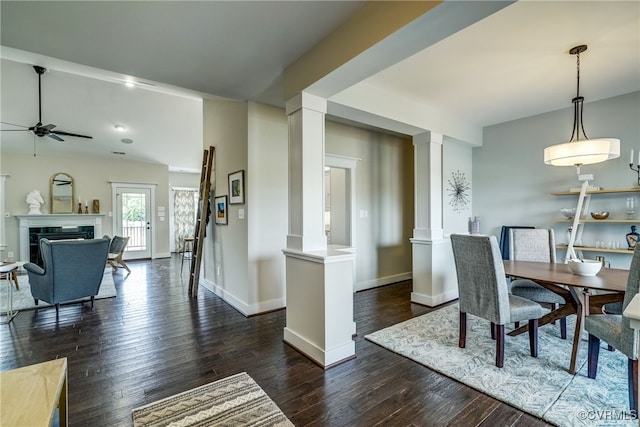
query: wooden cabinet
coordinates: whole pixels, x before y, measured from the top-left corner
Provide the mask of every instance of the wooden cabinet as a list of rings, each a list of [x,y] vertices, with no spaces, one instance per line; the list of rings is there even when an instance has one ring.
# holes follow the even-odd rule
[[[616,235],[603,241],[616,241],[620,242],[620,248],[596,247],[594,242],[584,242],[585,245],[574,244],[574,250],[579,251],[625,254],[631,255],[633,251],[628,249],[626,242],[622,242],[621,237],[630,231],[632,225],[640,225],[640,219],[636,218],[631,219],[627,219],[622,208],[624,205],[624,196],[628,197],[634,193],[640,193],[640,188],[630,188],[626,189],[592,190],[586,192],[585,204],[584,204],[582,217],[579,221],[578,237],[575,241],[582,242],[582,233],[586,227],[592,227],[592,224],[601,225],[615,225],[619,223],[620,227],[616,227]],[[603,209],[611,212],[610,216],[606,219],[598,220],[591,218],[589,208],[592,196],[607,195],[612,195],[610,201],[616,204]],[[579,196],[579,191],[574,192],[569,191],[565,192],[552,192],[552,196]],[[571,226],[574,219],[556,218],[554,223],[566,223]],[[633,216],[640,216],[640,206],[636,200],[636,211]],[[567,244],[557,244],[555,248],[567,250]],[[569,199],[573,203],[575,199],[571,198]],[[558,236],[555,240],[562,240]]]

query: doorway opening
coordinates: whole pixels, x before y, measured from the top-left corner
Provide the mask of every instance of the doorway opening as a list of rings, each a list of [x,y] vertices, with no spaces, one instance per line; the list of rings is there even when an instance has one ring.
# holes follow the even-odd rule
[[[349,157],[325,154],[325,210],[324,214],[325,230],[328,244],[351,247],[356,247],[355,232],[355,188],[356,166],[358,159]]]

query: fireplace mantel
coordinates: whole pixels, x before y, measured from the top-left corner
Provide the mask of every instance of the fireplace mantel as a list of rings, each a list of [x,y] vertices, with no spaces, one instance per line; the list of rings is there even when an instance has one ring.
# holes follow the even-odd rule
[[[20,261],[29,261],[29,228],[34,227],[63,227],[90,226],[94,226],[94,236],[98,237],[102,237],[102,221],[105,215],[103,214],[35,214],[31,215],[15,215],[19,223]]]

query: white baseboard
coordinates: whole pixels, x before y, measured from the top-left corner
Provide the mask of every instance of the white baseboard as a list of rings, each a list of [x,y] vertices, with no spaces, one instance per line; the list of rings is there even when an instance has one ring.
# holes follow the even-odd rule
[[[430,307],[434,307],[456,299],[458,298],[458,293],[457,289],[445,293],[433,296],[426,295],[413,292],[411,294],[411,302],[416,303]]]
[[[262,313],[280,309],[286,307],[285,301],[284,297],[279,299],[275,299],[267,301],[262,301],[255,304],[248,304],[209,280],[200,278],[200,284],[204,287],[218,296],[246,317]]]
[[[284,327],[284,341],[323,367],[327,367],[351,358],[355,357],[355,342],[351,340],[341,345],[331,349],[324,350],[312,342],[288,328]]]
[[[371,280],[363,281],[356,283],[355,291],[360,291],[377,287],[384,286],[390,284],[412,279],[412,272],[408,272],[379,278]]]

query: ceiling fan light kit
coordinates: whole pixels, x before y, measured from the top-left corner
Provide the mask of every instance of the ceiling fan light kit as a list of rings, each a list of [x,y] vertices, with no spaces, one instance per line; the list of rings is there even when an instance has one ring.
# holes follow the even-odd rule
[[[584,97],[580,96],[580,53],[587,51],[587,45],[580,45],[571,49],[569,53],[577,56],[577,94],[572,100],[574,107],[574,119],[571,140],[568,142],[549,146],[544,149],[544,163],[555,166],[574,166],[578,167],[582,165],[597,163],[616,158],[620,156],[620,140],[616,138],[607,138],[589,139],[586,134],[583,123],[583,107]],[[580,132],[583,138],[581,140]]]

